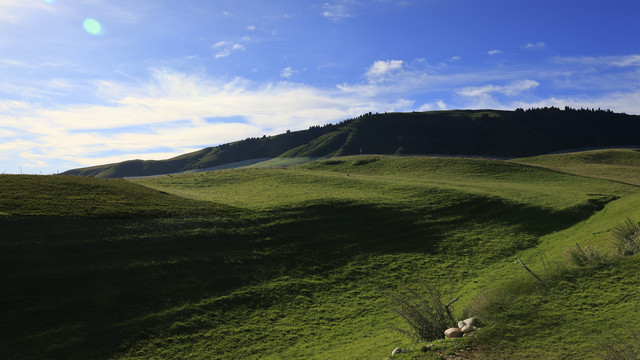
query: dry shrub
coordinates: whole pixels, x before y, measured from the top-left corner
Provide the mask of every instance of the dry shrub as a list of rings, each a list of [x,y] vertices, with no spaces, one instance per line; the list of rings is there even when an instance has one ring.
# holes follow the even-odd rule
[[[599,267],[605,264],[609,261],[609,257],[600,249],[596,246],[590,243],[586,243],[582,248],[576,242],[576,247],[569,249],[568,254],[570,261],[579,266],[584,267]]]
[[[634,222],[627,218],[626,221],[618,225],[612,229],[612,234],[616,244],[617,250],[619,255],[624,256],[632,255],[640,251],[640,224]]]
[[[454,320],[450,313],[441,300],[441,296],[437,289],[422,280],[421,284],[425,294],[421,294],[414,290],[406,287],[397,291],[386,291],[393,304],[391,309],[401,317],[409,326],[409,330],[401,329],[397,329],[401,332],[417,340],[428,341],[444,338],[444,331],[448,328],[454,326]]]

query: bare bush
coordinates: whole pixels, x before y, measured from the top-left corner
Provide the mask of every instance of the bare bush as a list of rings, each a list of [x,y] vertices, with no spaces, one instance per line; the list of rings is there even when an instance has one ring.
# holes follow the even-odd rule
[[[387,293],[393,303],[392,310],[398,314],[409,326],[409,330],[401,329],[397,329],[401,332],[417,340],[428,341],[444,338],[444,331],[448,328],[454,326],[455,322],[448,307],[441,302],[441,296],[437,289],[424,282],[420,282],[425,293],[421,294],[412,289],[406,287],[400,291],[388,292]]]
[[[610,258],[604,253],[596,246],[590,243],[586,243],[584,247],[580,247],[576,242],[576,247],[569,249],[568,254],[570,260],[576,265],[583,267],[599,267],[607,263]]]
[[[627,218],[626,221],[618,225],[612,229],[612,234],[616,242],[618,253],[623,256],[632,255],[640,251],[640,224],[634,222]]]

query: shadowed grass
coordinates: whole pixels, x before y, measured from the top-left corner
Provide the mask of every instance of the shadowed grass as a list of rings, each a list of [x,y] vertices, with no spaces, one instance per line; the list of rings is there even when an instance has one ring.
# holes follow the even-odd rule
[[[0,218],[0,304],[4,310],[0,316],[0,356],[4,358],[127,359],[157,358],[330,359],[384,358],[394,347],[414,345],[392,329],[401,323],[390,310],[388,300],[376,288],[396,286],[410,278],[423,278],[448,297],[450,289],[460,295],[461,309],[484,287],[507,286],[524,271],[512,262],[518,253],[536,273],[542,270],[535,260],[539,251],[548,251],[552,260],[579,241],[603,242],[607,230],[626,217],[640,217],[637,187],[568,175],[529,166],[491,160],[364,157],[331,159],[287,169],[246,169],[122,181],[50,177],[0,178],[0,189],[6,196],[0,211],[11,214]],[[563,328],[567,342],[554,345],[560,338],[543,336],[525,337],[525,332],[551,328],[551,322],[575,316],[575,311],[562,312],[563,306],[576,307],[583,297],[596,300],[598,283],[635,271],[636,265],[625,262],[626,270],[608,266],[601,274],[574,272],[565,281],[584,285],[566,292],[560,284],[542,295],[527,291],[509,296],[521,302],[498,302],[487,305],[487,315],[496,308],[520,317],[522,328],[496,345],[496,354],[517,352],[520,345],[542,358],[550,354],[590,354],[593,347]],[[635,284],[630,276],[619,289],[605,284],[611,295],[604,314],[591,305],[583,309],[593,315],[573,322],[588,329],[600,324],[617,325],[619,315],[640,303],[632,296],[613,301]],[[496,309],[493,324],[504,320]],[[550,307],[549,315],[540,304]]]

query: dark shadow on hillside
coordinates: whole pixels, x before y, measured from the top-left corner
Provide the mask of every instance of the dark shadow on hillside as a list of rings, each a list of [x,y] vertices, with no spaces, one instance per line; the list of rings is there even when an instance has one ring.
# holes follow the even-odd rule
[[[513,202],[508,202],[501,198],[490,198],[478,197],[468,202],[441,209],[440,214],[447,216],[455,216],[456,214],[467,213],[467,216],[461,217],[460,221],[486,222],[501,223],[517,227],[519,231],[538,237],[550,233],[562,230],[588,218],[598,211],[602,210],[607,203],[619,199],[618,196],[602,194],[590,194],[592,198],[581,204],[561,210],[555,210],[547,208],[526,205]]]
[[[447,236],[452,230],[473,224],[480,226],[485,222],[500,223],[515,227],[531,242],[506,242],[497,256],[508,256],[521,249],[535,245],[535,239],[539,236],[568,227],[587,218],[615,198],[603,196],[585,204],[559,212],[505,202],[497,198],[472,198],[439,210],[409,211],[375,205],[344,202],[327,202],[257,214],[212,219],[105,219],[67,218],[7,218],[0,220],[0,305],[3,310],[0,338],[0,358],[29,358],[103,359],[123,350],[133,341],[155,337],[195,333],[217,322],[223,322],[230,312],[269,307],[284,301],[283,294],[258,288],[241,290],[285,275],[293,277],[321,276],[352,261],[356,256],[415,252],[467,256],[467,252],[458,252],[463,246],[477,253],[484,251],[471,239],[450,241]],[[193,315],[193,307],[157,315],[163,311],[217,297],[196,308],[211,321],[205,325],[192,324],[173,326]]]

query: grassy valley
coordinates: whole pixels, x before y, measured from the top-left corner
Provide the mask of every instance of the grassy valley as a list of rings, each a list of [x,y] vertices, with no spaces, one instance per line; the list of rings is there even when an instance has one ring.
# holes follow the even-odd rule
[[[640,151],[614,150],[524,158],[510,161],[456,158],[371,156],[344,156],[281,168],[251,168],[123,180],[46,176],[0,176],[0,261],[2,281],[2,330],[0,354],[3,358],[126,359],[172,358],[189,359],[385,359],[395,347],[417,349],[396,358],[433,360],[454,352],[473,358],[600,359],[609,338],[621,343],[634,341],[629,322],[640,314],[640,258],[636,255],[604,262],[596,267],[578,266],[568,260],[568,252],[575,244],[596,246],[604,253],[613,252],[610,230],[628,218],[640,222]],[[419,290],[418,279],[437,287],[446,302],[456,297],[454,316],[477,315],[485,325],[474,339],[436,341],[435,350],[419,351],[422,346],[393,329],[406,326],[391,310],[387,291],[406,286]],[[545,282],[539,285],[515,260],[518,254]]]

